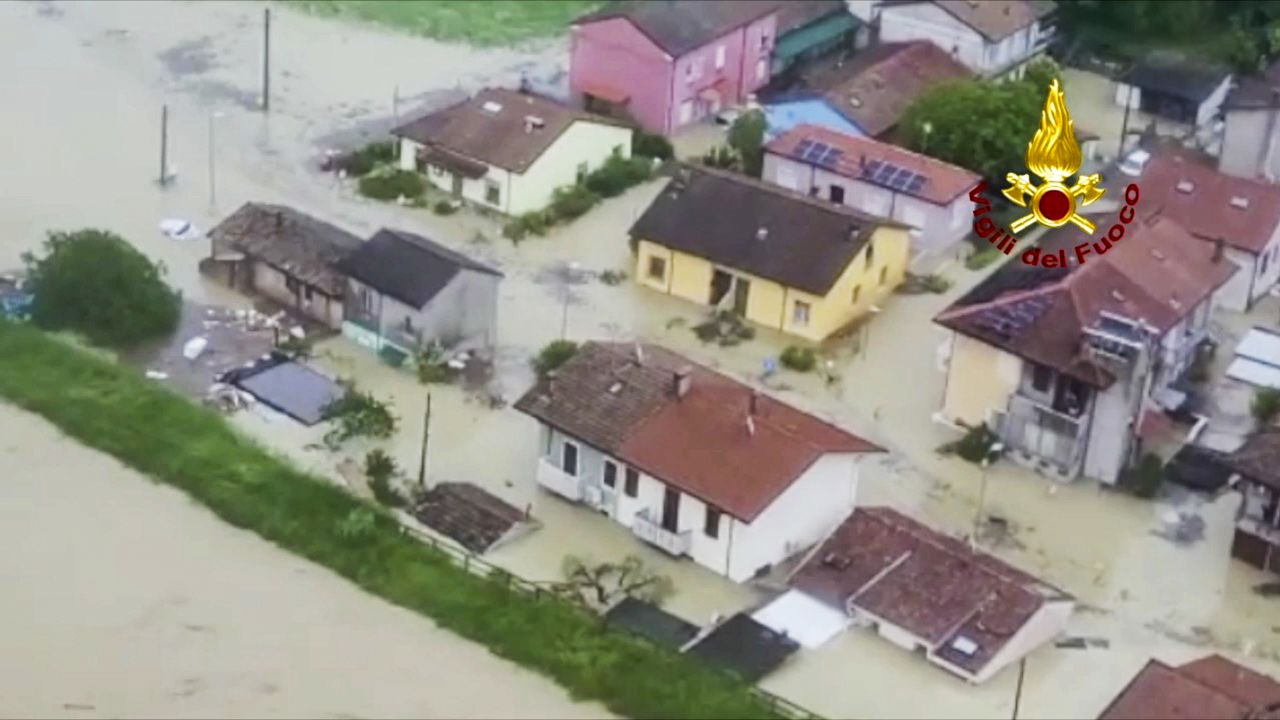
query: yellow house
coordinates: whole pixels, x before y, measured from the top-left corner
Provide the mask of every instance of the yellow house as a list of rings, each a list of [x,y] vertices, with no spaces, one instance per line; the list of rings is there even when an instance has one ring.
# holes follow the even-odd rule
[[[904,279],[909,255],[908,227],[736,174],[684,165],[630,230],[636,249],[636,280],[645,286],[710,307],[734,311],[750,321],[819,343],[884,301]]]
[[[630,157],[632,130],[620,122],[575,109],[537,95],[513,90],[490,88],[469,99],[424,116],[391,131],[400,141],[400,169],[421,170],[432,185],[456,197],[513,216],[547,207],[556,188],[574,185],[589,173],[600,168],[611,156]]]

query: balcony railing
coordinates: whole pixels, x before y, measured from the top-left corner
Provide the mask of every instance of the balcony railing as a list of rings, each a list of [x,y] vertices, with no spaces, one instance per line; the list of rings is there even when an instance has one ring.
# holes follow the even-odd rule
[[[555,493],[575,502],[580,501],[582,497],[582,483],[580,478],[568,474],[545,458],[538,458],[537,479],[538,483]]]
[[[1088,440],[1087,413],[1083,411],[1078,418],[1056,411],[1044,404],[1022,395],[1016,394],[1011,398],[1008,411],[1003,417],[997,431],[1011,449],[1019,451],[1025,456],[1054,465],[1061,474],[1072,475],[1078,470]]]
[[[689,550],[691,541],[691,531],[671,532],[652,520],[650,511],[646,508],[637,513],[631,526],[634,534],[640,539],[673,556],[679,557],[687,554]]]

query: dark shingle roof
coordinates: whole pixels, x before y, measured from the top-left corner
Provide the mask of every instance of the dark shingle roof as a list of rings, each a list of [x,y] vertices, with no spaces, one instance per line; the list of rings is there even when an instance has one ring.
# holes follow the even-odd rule
[[[1227,109],[1266,109],[1280,107],[1280,60],[1276,60],[1263,73],[1237,78],[1237,84],[1228,94],[1223,107]]]
[[[207,233],[216,249],[235,250],[261,260],[300,281],[318,288],[333,297],[342,297],[346,282],[333,266],[361,246],[361,238],[336,226],[285,206],[250,202],[242,206]]]
[[[594,115],[533,94],[498,88],[481,90],[472,98],[428,114],[392,130],[392,135],[414,141],[447,155],[460,156],[460,160],[476,160],[517,173],[525,172],[576,120],[612,125],[622,125],[618,121]],[[530,117],[537,118],[542,124],[530,128],[525,120]]]
[[[1208,98],[1231,73],[1226,67],[1168,53],[1152,53],[1137,62],[1124,77],[1124,82],[1144,90],[1153,91],[1199,103]]]
[[[707,43],[741,26],[775,11],[781,3],[737,0],[632,0],[611,3],[578,19],[575,25],[617,18],[625,18],[663,50],[674,57],[678,57]]]
[[[502,277],[501,272],[423,237],[402,231],[382,229],[340,264],[340,269],[352,278],[382,293],[416,308],[424,307],[462,268]]]
[[[1280,491],[1280,429],[1270,428],[1254,434],[1247,438],[1244,444],[1227,457],[1226,463],[1232,470],[1260,483]]]
[[[479,487],[468,483],[446,482],[434,486],[424,494],[420,503],[413,511],[414,516],[427,526],[456,541],[471,552],[484,553],[504,536],[517,524],[526,520],[524,513]]]
[[[868,215],[848,207],[825,202],[739,175],[700,167],[683,166],[630,230],[632,236],[824,297],[869,239],[878,226],[906,227],[898,223]]]

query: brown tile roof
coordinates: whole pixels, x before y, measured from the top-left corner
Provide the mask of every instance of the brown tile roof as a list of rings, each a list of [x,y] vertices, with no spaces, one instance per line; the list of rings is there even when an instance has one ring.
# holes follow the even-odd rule
[[[285,206],[247,202],[208,232],[216,252],[223,250],[239,251],[270,265],[303,283],[310,285],[333,297],[343,297],[347,279],[335,268],[341,260],[356,251],[363,244],[359,237],[336,226]]]
[[[1228,455],[1225,462],[1232,470],[1245,476],[1256,482],[1280,491],[1280,429],[1268,428],[1249,436],[1241,447]]]
[[[1157,211],[1181,224],[1195,236],[1210,241],[1221,238],[1230,246],[1255,254],[1264,249],[1280,223],[1280,187],[1265,182],[1227,175],[1197,161],[1195,157],[1178,150],[1164,147],[1155,151],[1142,174],[1136,181],[1142,193],[1140,208],[1148,213]],[[1248,203],[1244,208],[1232,205],[1233,198],[1241,198]],[[1181,183],[1186,191],[1177,189]]]
[[[929,89],[941,83],[975,77],[970,70],[931,42],[922,40],[900,43],[886,43],[860,52],[848,61],[833,60],[804,74],[803,81],[807,88],[821,93],[834,110],[847,118],[869,135],[879,137],[895,127],[908,107]]]
[[[1280,717],[1280,683],[1217,655],[1213,655],[1175,668],[1152,658],[1099,716],[1099,720],[1146,720],[1150,719],[1191,720],[1248,720]]]
[[[662,50],[674,57],[679,57],[708,43],[743,25],[776,11],[780,3],[743,0],[700,0],[693,2],[686,0],[627,0],[610,3],[598,10],[578,18],[574,24],[578,25],[616,18],[625,18]]]
[[[1236,78],[1236,84],[1229,93],[1223,105],[1224,109],[1266,109],[1280,107],[1280,59],[1273,62],[1261,73]]]
[[[811,465],[826,453],[860,453],[881,451],[871,443],[768,396],[758,393],[752,433],[747,424],[753,389],[656,345],[641,345],[639,362],[635,345],[590,342],[560,368],[553,380],[541,380],[516,403],[516,408],[746,522],[750,522]],[[678,399],[674,392],[676,370],[689,368],[691,382],[687,393]]]
[[[971,550],[966,543],[936,531],[888,507],[859,508],[830,536],[793,578],[794,585],[802,591],[845,611],[850,606],[903,629],[932,646],[939,658],[976,674],[1048,600],[1070,600],[1062,591],[987,554]],[[967,655],[950,647],[960,636],[977,644],[976,652]]]
[[[1158,216],[1130,225],[1128,234],[1103,257],[1089,256],[1083,266],[1075,264],[1071,248],[1084,237],[1072,226],[1049,232],[1041,245],[1051,252],[1064,245],[1072,264],[1067,270],[1030,267],[1014,259],[934,318],[943,326],[1057,370],[1096,387],[1108,387],[1114,379],[1102,367],[1090,361],[1083,344],[1084,328],[1094,325],[1104,311],[1144,321],[1162,335],[1234,274],[1236,267],[1225,259],[1214,260],[1214,247],[1192,237],[1175,222]]]
[[[471,98],[426,115],[393,130],[392,135],[417,142],[439,151],[486,163],[517,173],[525,172],[576,120],[621,126],[618,121],[591,114],[533,94],[498,88],[490,88],[481,91]],[[542,124],[530,129],[526,120],[531,117],[541,120]]]
[[[918,191],[908,194],[904,189],[899,191],[938,205],[948,204],[977,185],[981,177],[972,171],[893,145],[866,138],[855,137],[826,128],[812,125],[799,125],[769,143],[765,148],[770,152],[811,164],[796,149],[802,141],[819,142],[840,150],[841,154],[832,165],[820,166],[844,176],[869,182],[864,177],[870,162],[887,163],[923,176],[925,181]]]
[[[998,41],[1029,25],[1054,11],[1056,5],[1048,0],[931,0],[934,4],[945,10],[958,20],[993,42]],[[884,5],[911,4],[919,0],[890,0]]]
[[[452,539],[474,553],[484,553],[519,523],[527,519],[524,513],[479,487],[468,483],[445,482],[435,485],[424,494],[420,503],[413,510],[414,516],[424,524]]]
[[[631,228],[631,237],[642,239],[820,296],[825,296],[879,226],[906,227],[900,223],[868,215],[847,206],[830,203],[734,173],[683,165]]]

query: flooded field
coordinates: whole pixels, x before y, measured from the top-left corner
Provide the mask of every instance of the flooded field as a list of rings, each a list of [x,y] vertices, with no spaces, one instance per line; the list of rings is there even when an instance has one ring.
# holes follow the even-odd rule
[[[208,244],[170,241],[155,229],[162,218],[186,218],[205,228],[246,200],[286,203],[365,235],[383,224],[423,234],[499,267],[506,275],[500,293],[496,383],[505,400],[514,401],[532,379],[528,358],[553,338],[643,340],[664,344],[753,383],[788,341],[768,331],[733,349],[701,344],[689,329],[703,317],[696,308],[625,283],[611,287],[597,273],[628,269],[627,229],[661,187],[654,181],[606,202],[571,225],[516,246],[499,237],[495,223],[466,212],[450,217],[357,199],[348,184],[315,169],[324,150],[378,132],[424,103],[489,83],[512,82],[523,73],[553,76],[565,63],[563,42],[520,51],[477,51],[281,11],[274,22],[271,113],[257,111],[261,6],[247,3],[0,3],[0,43],[11,50],[0,64],[0,85],[9,91],[0,129],[15,139],[0,178],[0,269],[12,265],[51,228],[107,227],[167,265],[171,279],[191,300],[241,307],[246,301],[204,281],[195,269]],[[1280,602],[1252,592],[1263,576],[1228,558],[1234,497],[1212,503],[1176,494],[1153,504],[1083,483],[1061,486],[1007,462],[990,469],[986,513],[1004,519],[1007,533],[983,535],[985,548],[1078,596],[1082,606],[1068,632],[1107,641],[1108,647],[1040,650],[1028,659],[1021,717],[1092,717],[1151,655],[1173,663],[1217,651],[1271,674],[1280,674]],[[946,295],[896,296],[875,320],[864,353],[845,341],[829,353],[837,381],[786,372],[761,383],[782,398],[862,434],[892,451],[864,469],[860,504],[890,504],[957,536],[972,531],[981,473],[973,466],[935,453],[955,433],[930,421],[944,392],[937,351],[947,337],[930,319],[982,277],[953,264],[940,271],[956,283]],[[534,485],[535,425],[509,408],[498,410],[455,387],[434,387],[428,479],[475,482],[520,508],[530,506],[544,528],[496,552],[490,559],[530,579],[554,580],[566,553],[609,559],[637,553],[676,580],[670,609],[698,623],[758,603],[763,596],[688,564],[667,561],[607,519],[540,493]],[[818,651],[802,652],[763,684],[766,688],[830,717],[1005,716],[1012,708],[1016,669],[977,689],[867,634],[852,631]],[[543,682],[546,707],[478,690],[476,705],[378,705],[384,695],[408,702],[425,686],[414,674],[437,666],[405,657],[397,672],[379,673],[345,705],[327,703],[331,695],[277,692],[248,704],[204,705],[205,714],[463,713],[496,715],[583,712]],[[416,468],[427,388],[341,337],[320,344],[316,365],[391,401],[403,427],[386,446],[401,466]],[[30,463],[17,480],[0,480],[0,491],[46,514],[43,526],[100,528],[102,512],[59,483],[90,482],[59,466]],[[162,582],[185,582],[183,566],[168,555],[157,580],[99,575],[71,600],[121,604],[113,608],[48,604],[92,628],[96,614],[168,607]],[[355,635],[368,658],[417,632],[415,647],[426,654],[461,643],[417,619],[386,607],[390,621],[326,613],[326,628]],[[303,428],[282,418],[252,413],[235,416],[236,425],[315,472],[334,478],[345,455],[313,449],[324,428]],[[40,694],[61,661],[83,662],[75,641],[87,631],[54,636],[41,661],[0,675],[0,697],[11,680],[36,713],[87,700]],[[148,488],[131,478],[95,489],[120,526],[142,535],[133,518],[150,518],[178,535],[187,515],[202,516],[175,496],[151,505],[125,499]],[[120,673],[116,714],[172,712],[164,703],[201,665],[194,660],[155,683]],[[268,584],[270,575],[314,581],[324,573],[262,546],[218,565]],[[356,678],[368,663],[336,640],[320,649],[283,645],[276,662],[296,657]],[[36,586],[11,602],[59,592],[58,577],[36,572],[47,548],[14,559]],[[160,107],[170,108],[170,156],[179,176],[166,190],[157,186]],[[97,630],[96,662],[152,631]],[[252,662],[261,647],[226,645],[214,668]],[[282,623],[298,621],[298,599],[253,605]],[[516,681],[509,665],[472,666],[499,688]],[[1197,517],[1196,531],[1185,537],[1169,530],[1181,513]],[[33,420],[6,411],[0,417],[26,438]],[[209,150],[216,157],[216,193],[210,193]],[[59,544],[95,540],[60,531]],[[347,590],[314,591],[325,604]],[[86,688],[101,683],[85,660]],[[478,679],[441,682],[464,690]],[[86,470],[94,479],[114,471]]]

